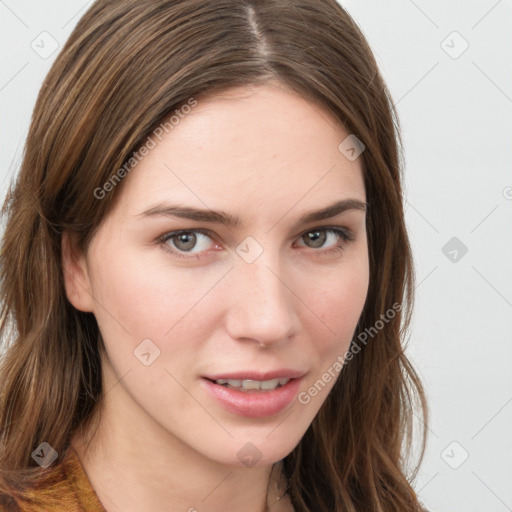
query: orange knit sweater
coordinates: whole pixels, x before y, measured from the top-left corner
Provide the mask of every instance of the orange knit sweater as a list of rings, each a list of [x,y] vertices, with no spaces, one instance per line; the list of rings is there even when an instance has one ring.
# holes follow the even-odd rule
[[[36,488],[26,491],[22,499],[15,499],[18,507],[17,512],[106,512],[94,490],[75,450],[69,445],[62,460],[52,470],[48,475],[38,483]],[[1,505],[0,512],[4,512]]]

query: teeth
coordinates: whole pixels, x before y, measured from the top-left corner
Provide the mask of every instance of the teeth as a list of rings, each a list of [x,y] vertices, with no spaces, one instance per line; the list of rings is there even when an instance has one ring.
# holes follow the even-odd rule
[[[259,390],[261,387],[262,382],[260,381],[247,379],[242,381],[242,388],[246,390]]]
[[[228,384],[233,387],[240,387],[242,384],[242,380],[237,380],[223,379],[219,379],[215,381],[216,383],[221,385]]]
[[[262,381],[247,379],[242,380],[224,379],[219,379],[215,381],[218,385],[223,385],[226,387],[234,388],[242,391],[261,390],[273,390],[286,384],[290,379],[286,378],[277,378],[270,380]]]
[[[279,379],[271,379],[273,380],[263,381],[262,381],[260,385],[260,389],[276,389],[279,383]]]

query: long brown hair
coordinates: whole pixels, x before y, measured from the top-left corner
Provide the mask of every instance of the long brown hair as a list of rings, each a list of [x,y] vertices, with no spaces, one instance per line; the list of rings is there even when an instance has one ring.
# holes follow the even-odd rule
[[[411,484],[425,452],[427,425],[427,405],[421,382],[404,353],[413,303],[414,279],[412,257],[404,220],[402,180],[403,158],[399,124],[394,105],[366,40],[348,13],[334,0],[97,0],[79,21],[44,81],[34,110],[20,172],[11,185],[1,213],[7,217],[1,252],[2,312],[0,330],[3,354],[0,369],[0,490],[5,504],[37,482],[48,469],[39,468],[30,455],[43,442],[49,443],[59,454],[67,449],[72,432],[90,421],[100,402],[102,390],[100,356],[102,341],[94,315],[76,310],[65,297],[61,253],[62,234],[66,230],[75,233],[83,251],[122,190],[123,180],[104,194],[105,186],[161,122],[193,98],[198,100],[232,88],[278,81],[329,111],[366,146],[362,158],[368,207],[367,224],[370,264],[370,285],[357,332],[373,328],[371,341],[345,365],[333,389],[298,445],[284,460],[284,470],[290,484],[289,493],[297,512],[415,511],[421,508]],[[413,445],[413,414],[423,419],[418,463],[412,471],[407,468]],[[382,316],[394,304],[400,304],[393,321],[382,322]]]

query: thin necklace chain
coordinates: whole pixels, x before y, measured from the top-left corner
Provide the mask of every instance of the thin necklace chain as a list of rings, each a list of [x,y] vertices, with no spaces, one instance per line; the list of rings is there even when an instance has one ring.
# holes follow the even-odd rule
[[[288,489],[288,484],[287,486],[284,493],[280,496],[278,496],[269,506],[268,501],[268,496],[270,488],[270,484],[272,480],[272,474],[272,470],[269,479],[269,483],[267,487],[267,502],[265,508],[265,512],[269,512],[270,508],[271,507],[285,496],[287,495]],[[282,468],[280,468],[281,472],[280,476],[282,477]],[[276,484],[279,488],[279,483],[276,482]]]
[[[277,498],[276,499],[273,503],[270,504],[270,507],[267,503],[266,505],[265,512],[269,512],[270,508],[271,507],[280,500],[287,494],[287,491],[285,491],[285,493]]]

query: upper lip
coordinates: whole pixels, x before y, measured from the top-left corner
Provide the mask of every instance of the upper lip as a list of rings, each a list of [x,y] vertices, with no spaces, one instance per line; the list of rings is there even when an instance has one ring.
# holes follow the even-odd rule
[[[292,379],[301,377],[306,373],[302,371],[290,369],[278,369],[272,371],[260,372],[252,370],[221,373],[213,375],[208,375],[204,377],[210,380],[217,380],[221,379],[234,380],[254,380],[261,381],[272,380],[278,378],[287,378]]]

